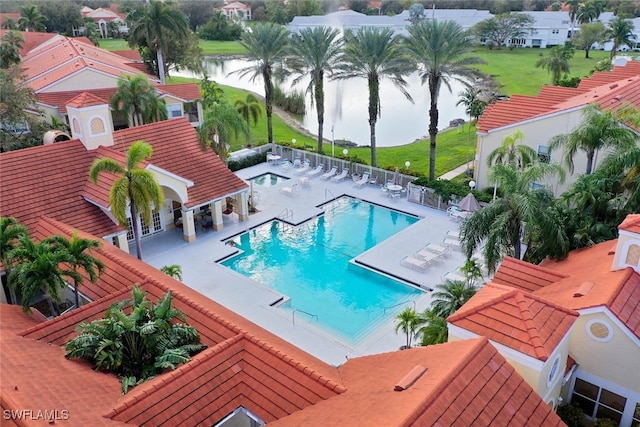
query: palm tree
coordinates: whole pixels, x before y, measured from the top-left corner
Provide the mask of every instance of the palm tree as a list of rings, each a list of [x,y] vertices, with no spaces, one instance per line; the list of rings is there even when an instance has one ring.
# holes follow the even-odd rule
[[[412,102],[412,98],[406,89],[407,83],[404,78],[412,72],[414,68],[399,43],[399,39],[390,28],[383,29],[375,27],[366,27],[359,30],[357,34],[345,33],[346,41],[343,54],[340,60],[340,64],[334,76],[335,79],[365,78],[368,82],[369,100],[368,106],[371,150],[371,166],[375,167],[377,163],[376,156],[376,133],[375,129],[377,121],[381,114],[381,102],[379,92],[380,80],[386,78],[392,81],[405,97]]]
[[[437,285],[433,294],[433,299],[431,307],[431,311],[436,315],[446,319],[466,303],[478,291],[473,285],[464,281],[460,281],[446,280],[445,282]]]
[[[322,153],[324,116],[324,80],[325,74],[329,76],[334,72],[341,52],[343,41],[339,37],[339,30],[327,27],[314,27],[303,29],[292,35],[290,50],[291,54],[286,64],[298,77],[293,80],[292,85],[296,84],[304,77],[309,76],[309,83],[306,89],[311,98],[311,103],[316,105],[318,126],[318,134],[317,138],[318,146],[318,153]]]
[[[507,136],[502,141],[501,146],[493,150],[489,155],[487,159],[487,163],[490,167],[496,164],[507,164],[519,169],[523,169],[534,163],[537,159],[538,154],[534,149],[522,143],[525,134],[520,130],[516,130],[514,133]]]
[[[405,348],[410,348],[412,339],[415,333],[416,327],[419,325],[420,319],[415,310],[409,307],[407,307],[395,317],[397,322],[395,329],[396,334],[400,330],[406,334],[406,344]]]
[[[438,315],[431,310],[427,310],[421,314],[421,327],[416,331],[416,336],[420,338],[420,345],[424,346],[445,343],[448,339],[448,329],[446,319]]]
[[[576,16],[577,19],[580,24],[588,23],[596,21],[605,9],[607,4],[606,0],[589,0],[580,6],[580,7]]]
[[[606,174],[609,175],[608,171],[616,172],[620,171],[623,176],[620,186],[625,192],[622,206],[620,210],[630,213],[637,212],[640,207],[640,149],[636,144],[632,147],[626,148],[619,148],[607,156],[604,160],[601,167]]]
[[[436,148],[437,129],[439,117],[438,102],[440,89],[443,84],[451,91],[449,82],[451,79],[460,81],[466,84],[465,79],[476,75],[477,71],[468,66],[483,63],[482,59],[465,55],[469,50],[471,45],[468,33],[458,24],[452,21],[438,21],[433,19],[422,21],[416,25],[408,27],[409,34],[405,44],[410,54],[419,66],[419,71],[423,84],[427,82],[430,96],[429,125],[430,149],[429,179],[433,180],[435,176]]]
[[[255,126],[262,112],[262,108],[260,103],[254,94],[248,93],[245,100],[239,99],[235,100],[234,106],[236,110],[244,119],[246,123],[246,128],[250,136],[250,119],[252,120]]]
[[[578,150],[586,152],[587,158],[586,174],[592,173],[594,158],[597,151],[604,148],[611,147],[629,148],[635,145],[636,137],[633,131],[621,125],[611,111],[603,112],[596,103],[585,107],[582,119],[579,125],[569,134],[558,135],[551,140],[550,146],[551,150],[561,147],[564,147],[564,161],[572,174],[574,170],[574,164],[573,160]]]
[[[50,240],[54,245],[59,245],[61,249],[65,251],[69,258],[68,264],[76,274],[73,278],[74,282],[75,308],[79,308],[80,304],[78,288],[83,282],[82,276],[78,274],[78,269],[84,270],[92,283],[96,283],[99,276],[104,271],[105,265],[101,260],[93,257],[91,253],[93,249],[99,248],[102,244],[98,241],[79,237],[76,230],[72,235],[71,239],[67,239],[61,236],[53,236]]]
[[[36,243],[26,236],[19,238],[20,245],[12,251],[12,258],[18,262],[10,274],[9,279],[10,286],[20,291],[22,307],[25,312],[30,312],[30,307],[39,291],[43,292],[48,302],[51,316],[57,315],[52,301],[62,301],[62,291],[67,284],[62,277],[68,277],[74,280],[82,280],[77,272],[60,267],[68,264],[72,261],[70,256],[64,249],[56,245],[49,238]]]
[[[569,61],[574,53],[573,49],[563,46],[555,46],[549,50],[549,56],[542,57],[535,63],[536,67],[546,69],[552,76],[552,85],[557,85],[563,74],[568,74],[570,70],[569,65]]]
[[[169,265],[161,267],[160,270],[161,271],[171,277],[176,279],[180,281],[182,280],[182,270],[180,265],[176,264],[171,264],[173,265]]]
[[[47,18],[40,13],[36,5],[28,5],[26,6],[22,6],[20,10],[20,17],[18,20],[18,26],[21,31],[27,31],[42,32],[46,30],[45,22],[47,21]]]
[[[495,199],[488,205],[476,212],[461,224],[460,237],[463,252],[468,259],[484,244],[483,252],[485,264],[492,274],[505,254],[521,259],[521,249],[523,238],[527,238],[534,229],[541,233],[540,237],[549,246],[555,246],[560,254],[568,252],[568,243],[562,227],[553,213],[546,208],[552,205],[554,200],[552,192],[541,184],[549,177],[557,174],[560,183],[564,182],[565,172],[559,164],[535,163],[524,169],[519,169],[510,164],[497,164],[492,169],[492,177],[503,189],[503,197]]]
[[[112,96],[110,102],[111,107],[116,111],[122,111],[127,117],[133,127],[139,126],[144,124],[167,119],[168,115],[165,101],[159,98],[155,89],[151,84],[148,79],[141,75],[132,76],[128,75],[119,76],[117,83],[118,89]]]
[[[631,48],[632,48],[636,39],[634,32],[634,26],[633,22],[622,17],[619,16],[610,21],[609,21],[606,33],[606,38],[612,41],[613,45],[611,50],[610,57],[611,61],[613,61],[617,51],[623,44]]]
[[[151,146],[143,141],[135,141],[126,152],[124,166],[114,159],[107,157],[96,159],[92,165],[89,174],[91,181],[96,185],[101,172],[111,173],[119,176],[114,182],[111,188],[109,198],[112,213],[121,226],[128,227],[128,213],[130,213],[133,234],[138,258],[142,260],[141,237],[141,231],[139,221],[140,215],[146,224],[151,224],[152,208],[159,209],[163,202],[163,191],[152,172],[141,167],[141,163],[151,157],[153,151]]]
[[[5,69],[10,67],[13,64],[19,64],[21,60],[20,52],[23,47],[24,41],[22,34],[16,31],[8,31],[2,38],[0,45],[0,67]]]
[[[203,149],[208,146],[222,159],[226,159],[227,155],[227,145],[229,145],[233,137],[242,134],[248,139],[249,133],[248,127],[245,123],[243,118],[240,114],[227,100],[224,99],[219,102],[211,104],[205,111],[203,121],[198,130],[199,139]]]
[[[156,304],[148,300],[144,292],[136,285],[132,291],[132,299],[115,303],[109,307],[104,318],[79,325],[80,334],[65,345],[65,358],[83,358],[94,364],[96,370],[114,372],[121,378],[122,390],[125,394],[129,388],[155,377],[167,369],[175,370],[178,364],[189,362],[191,356],[207,347],[200,343],[200,336],[195,328],[187,324],[185,315],[171,305],[173,300],[171,291],[160,298]],[[131,309],[126,309],[131,303]]]
[[[569,8],[569,15],[571,27],[572,35],[575,30],[575,24],[577,16],[579,10],[583,0],[566,0],[565,3]]]
[[[10,275],[13,264],[13,250],[17,248],[21,238],[28,238],[28,231],[26,227],[21,224],[13,217],[0,217],[0,259],[5,272],[5,278]],[[13,288],[9,285],[9,290],[12,304],[16,304],[17,302],[16,296]]]
[[[284,27],[271,23],[262,23],[254,26],[251,31],[245,31],[242,36],[240,42],[248,51],[248,59],[254,62],[253,66],[243,68],[239,70],[235,71],[241,78],[249,75],[252,82],[259,77],[263,79],[265,91],[265,100],[267,120],[268,136],[268,143],[273,145],[273,134],[272,121],[274,89],[273,76],[274,71],[273,69],[285,54],[286,48],[288,41],[288,32]]]
[[[190,32],[187,17],[171,4],[160,1],[152,1],[147,6],[146,10],[133,22],[129,29],[128,38],[130,47],[137,45],[147,45],[151,51],[156,53],[158,71],[161,84],[165,84],[165,67],[164,54],[168,47],[171,39],[184,39],[188,37]]]
[[[468,86],[464,91],[459,94],[459,99],[455,106],[461,105],[465,106],[465,112],[469,115],[470,121],[468,128],[466,157],[467,169],[469,169],[469,146],[470,134],[473,123],[473,121],[477,122],[478,118],[484,111],[487,105],[485,101],[479,98],[482,89],[475,89]]]

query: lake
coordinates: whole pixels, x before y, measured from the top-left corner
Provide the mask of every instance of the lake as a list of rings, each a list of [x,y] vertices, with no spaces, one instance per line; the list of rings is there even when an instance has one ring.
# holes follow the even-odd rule
[[[430,98],[427,85],[421,85],[419,75],[415,73],[407,78],[407,90],[414,99],[413,105],[390,81],[383,79],[380,84],[381,114],[376,126],[377,147],[388,147],[406,144],[428,136],[428,114]],[[342,81],[330,81],[325,78],[325,96],[324,137],[330,141],[333,137],[335,141],[348,140],[360,145],[370,145],[368,114],[368,87],[365,79],[354,79]],[[249,61],[242,59],[229,59],[222,62],[206,59],[205,65],[211,79],[221,84],[252,91],[264,97],[264,87],[261,77],[251,82],[249,77],[241,78],[232,72],[250,65]],[[455,106],[459,99],[459,93],[464,90],[464,84],[451,80],[452,93],[442,84],[438,103],[439,111],[439,130],[446,128],[451,120],[459,118],[467,119],[464,106]],[[313,134],[317,134],[317,120],[316,111],[307,95],[306,99],[307,109],[302,125]],[[202,78],[188,71],[172,72],[176,76]],[[309,79],[305,79],[292,88],[302,92],[306,87]],[[288,78],[281,86],[286,92],[290,92],[292,79]]]

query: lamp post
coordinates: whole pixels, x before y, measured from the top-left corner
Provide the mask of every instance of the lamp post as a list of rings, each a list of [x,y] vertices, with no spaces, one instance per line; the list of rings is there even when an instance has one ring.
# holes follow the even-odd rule
[[[473,191],[475,189],[476,183],[475,181],[471,180],[468,185],[469,185],[471,191]]]
[[[406,161],[405,163],[405,167],[408,173],[409,168],[411,164],[410,161]]]
[[[334,126],[333,124],[331,128],[332,138],[332,157],[335,157],[335,143],[334,130]]]

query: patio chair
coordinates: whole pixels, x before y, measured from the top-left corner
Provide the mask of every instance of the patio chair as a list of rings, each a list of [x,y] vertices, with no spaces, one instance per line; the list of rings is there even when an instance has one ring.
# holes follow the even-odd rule
[[[447,280],[454,281],[461,281],[465,282],[467,281],[467,277],[465,275],[458,271],[451,271],[446,273],[440,278],[443,282]]]
[[[401,265],[410,269],[415,270],[421,272],[426,272],[428,265],[426,261],[415,258],[412,256],[407,256],[400,261]]]
[[[295,171],[294,173],[298,175],[302,175],[309,171],[310,167],[310,163],[309,161],[305,161],[302,167],[296,170]]]
[[[430,243],[424,247],[423,250],[435,253],[439,255],[444,256],[450,253],[450,247],[446,245],[441,245],[433,243]]]
[[[343,169],[339,175],[336,175],[330,178],[330,181],[336,183],[341,181],[345,179],[346,178],[349,171],[348,169]]]
[[[296,184],[291,185],[293,186],[288,187],[284,187],[280,189],[280,192],[288,196],[293,197],[299,195],[298,185]]]
[[[364,173],[362,177],[357,181],[354,182],[354,186],[359,187],[361,188],[369,183],[369,173]]]
[[[286,160],[281,163],[281,167],[286,170],[288,170],[293,168],[293,164],[288,160]]]
[[[322,174],[324,166],[322,165],[324,164],[318,164],[315,168],[307,172],[306,171],[306,176],[310,178],[317,176],[321,174]]]
[[[414,258],[419,259],[424,261],[429,265],[436,262],[441,258],[443,254],[430,251],[424,248],[422,248],[414,254]]]
[[[460,243],[458,239],[456,238],[446,238],[444,239],[443,240],[443,244],[444,246],[451,247],[457,250],[461,249],[460,248]]]
[[[302,166],[302,163],[300,157],[296,157],[293,162],[293,166],[294,168],[298,168]]]
[[[333,166],[329,171],[321,175],[321,179],[325,179],[328,180],[334,176],[337,172],[337,166]]]

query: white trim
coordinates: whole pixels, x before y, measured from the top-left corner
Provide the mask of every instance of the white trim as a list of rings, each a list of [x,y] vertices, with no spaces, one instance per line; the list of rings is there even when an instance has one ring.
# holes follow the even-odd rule
[[[93,115],[88,118],[88,129],[90,136],[103,136],[109,134],[109,127],[107,122],[103,116],[101,115]],[[93,133],[92,130],[92,123],[94,119],[98,119],[102,122],[104,130],[104,132],[100,133]]]
[[[631,265],[626,262],[627,257],[630,246],[633,245],[640,246],[640,240],[638,240],[638,235],[634,233],[626,232],[625,235],[631,239],[625,242],[620,250],[620,255],[618,260],[619,264],[618,266],[624,268],[629,267],[633,268],[636,272],[640,271],[640,259],[637,265]]]
[[[640,338],[636,337],[628,328],[605,306],[592,307],[594,308],[579,309],[577,310],[581,316],[585,315],[594,314],[603,314],[608,317],[611,322],[616,326],[634,343],[640,348]]]
[[[170,104],[166,103],[166,106],[168,115],[168,119],[174,119],[184,117],[184,112],[183,103],[172,103]],[[178,116],[173,117],[171,114],[172,110],[170,110],[171,105],[172,106],[178,106],[180,115]]]
[[[168,171],[152,164],[148,164],[147,168],[146,169],[163,174],[178,180],[184,183],[187,187],[191,187],[195,185],[195,183],[194,182],[175,174]]]
[[[550,368],[549,375],[547,376],[546,385],[547,383],[547,388],[550,388],[557,378],[560,371],[560,364],[561,356],[559,353],[553,360],[553,361]],[[554,371],[555,368],[555,373]]]
[[[585,327],[587,335],[593,340],[599,342],[604,343],[608,342],[613,339],[614,333],[612,326],[607,322],[600,319],[592,319],[587,322]],[[608,330],[608,334],[606,337],[602,338],[595,336],[591,331],[591,327],[595,324],[600,324],[604,326]]]
[[[538,372],[542,371],[546,362],[540,360],[489,339],[491,343],[503,356]],[[474,333],[447,322],[449,333],[465,339],[471,339],[481,337],[481,335]]]

